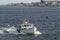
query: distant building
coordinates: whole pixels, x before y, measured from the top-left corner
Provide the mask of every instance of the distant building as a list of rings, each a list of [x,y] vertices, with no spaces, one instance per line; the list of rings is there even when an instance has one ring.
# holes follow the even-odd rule
[[[41,0],[41,3],[48,6],[54,6],[52,5],[56,6],[59,1],[60,4],[60,0]]]
[[[60,1],[60,0],[40,0],[43,1],[48,1],[46,2],[53,1]]]

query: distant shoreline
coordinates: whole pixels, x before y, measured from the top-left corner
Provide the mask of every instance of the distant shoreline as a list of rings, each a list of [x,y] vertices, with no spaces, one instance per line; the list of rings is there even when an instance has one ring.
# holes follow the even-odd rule
[[[23,3],[13,3],[5,5],[1,5],[4,6],[15,7],[60,7],[60,2],[35,2],[29,3],[25,3],[21,2]]]

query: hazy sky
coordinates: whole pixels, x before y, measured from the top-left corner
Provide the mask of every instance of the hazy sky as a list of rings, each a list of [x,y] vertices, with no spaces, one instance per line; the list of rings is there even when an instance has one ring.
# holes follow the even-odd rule
[[[39,0],[0,0],[0,5],[2,5],[10,3],[15,3],[26,2],[30,2],[28,3],[32,2],[41,1]]]

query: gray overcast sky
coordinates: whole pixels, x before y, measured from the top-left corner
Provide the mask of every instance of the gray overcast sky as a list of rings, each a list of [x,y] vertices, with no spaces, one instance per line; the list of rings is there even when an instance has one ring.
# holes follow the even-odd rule
[[[0,0],[0,5],[2,5],[10,3],[15,3],[26,2],[28,3],[33,2],[37,2],[35,1],[39,2],[41,0]]]

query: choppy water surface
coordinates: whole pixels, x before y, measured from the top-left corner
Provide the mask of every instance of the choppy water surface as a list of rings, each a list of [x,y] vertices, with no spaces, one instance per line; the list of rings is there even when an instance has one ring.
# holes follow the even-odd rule
[[[60,38],[60,8],[57,8],[53,7],[55,8],[51,7],[52,8],[48,7],[42,7],[38,8],[34,7],[28,8],[30,7],[21,8],[15,7],[17,8],[9,7],[11,8],[7,7],[0,7],[0,27],[7,27],[7,25],[11,25],[9,26],[15,25],[13,26],[18,27],[18,24],[21,24],[25,19],[26,17],[29,21],[30,20],[31,23],[35,24],[35,25],[38,29],[41,33],[42,31],[42,35],[34,36],[36,35],[7,35],[9,34],[5,35],[0,35],[0,40],[59,40]],[[47,16],[47,17],[46,18],[46,16]]]

